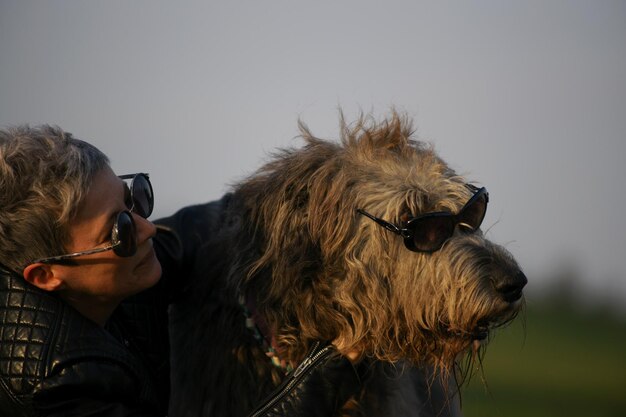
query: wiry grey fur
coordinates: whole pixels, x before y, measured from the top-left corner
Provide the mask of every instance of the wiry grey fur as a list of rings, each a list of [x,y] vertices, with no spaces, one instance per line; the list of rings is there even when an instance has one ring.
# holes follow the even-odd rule
[[[391,405],[397,415],[446,415],[450,410],[439,404],[440,388],[433,378],[423,376],[416,369],[433,369],[446,381],[462,353],[475,351],[480,334],[511,320],[519,310],[521,290],[526,280],[510,253],[486,239],[480,231],[470,234],[458,232],[436,253],[415,253],[406,249],[401,239],[355,211],[360,208],[396,224],[416,215],[437,211],[458,212],[472,195],[465,179],[455,173],[428,145],[412,139],[411,123],[394,112],[389,119],[379,123],[364,117],[351,125],[342,122],[341,143],[317,139],[302,125],[305,147],[278,152],[271,161],[246,180],[235,186],[232,194],[213,207],[223,227],[202,250],[201,260],[193,272],[193,288],[175,310],[173,402],[183,406],[173,416],[245,416],[281,379],[282,373],[272,365],[245,324],[238,296],[244,293],[267,323],[282,360],[297,365],[315,340],[333,341],[341,352],[374,363],[369,381],[346,412],[386,416]],[[388,363],[416,365],[404,374]],[[422,404],[432,386],[433,400],[427,405]],[[408,403],[403,412],[396,404]],[[403,375],[389,378],[389,372]]]

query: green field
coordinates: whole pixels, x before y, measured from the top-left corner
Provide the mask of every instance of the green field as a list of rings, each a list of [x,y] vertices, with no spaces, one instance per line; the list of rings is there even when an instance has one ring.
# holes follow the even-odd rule
[[[570,305],[544,302],[535,304],[529,302],[525,313],[512,324],[496,332],[488,346],[483,363],[484,382],[479,370],[475,373],[470,382],[463,389],[463,413],[465,417],[514,417],[518,416],[547,417],[559,416],[578,417],[626,417],[626,321],[601,310],[585,311]]]

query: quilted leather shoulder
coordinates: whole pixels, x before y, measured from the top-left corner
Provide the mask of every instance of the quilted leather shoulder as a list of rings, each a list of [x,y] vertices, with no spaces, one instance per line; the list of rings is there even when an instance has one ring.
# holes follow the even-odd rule
[[[57,299],[33,288],[17,275],[0,270],[0,382],[14,395],[19,397],[32,392],[34,387],[45,373],[45,365],[51,353],[51,343],[53,339],[53,334],[58,328],[59,321],[63,308],[62,303]]]
[[[122,343],[105,330],[82,316],[54,295],[40,290],[27,283],[19,276],[0,269],[0,395],[0,407],[7,401],[24,408],[42,405],[33,403],[35,397],[40,402],[66,385],[71,386],[79,382],[95,388],[98,392],[117,391],[118,387],[108,387],[108,382],[102,379],[98,366],[105,364],[124,381],[133,381],[136,388],[124,394],[144,398],[155,398],[153,385],[149,382],[137,383],[150,380],[145,368]],[[81,377],[68,380],[68,375],[74,374]]]

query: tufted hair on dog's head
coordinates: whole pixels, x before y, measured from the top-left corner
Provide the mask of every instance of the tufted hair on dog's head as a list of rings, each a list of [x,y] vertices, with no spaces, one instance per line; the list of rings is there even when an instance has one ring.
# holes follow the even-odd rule
[[[342,353],[353,352],[386,361],[405,359],[433,364],[445,371],[450,369],[458,355],[473,344],[475,329],[495,326],[511,319],[516,309],[502,302],[491,287],[490,278],[495,269],[512,271],[519,267],[505,250],[485,239],[480,232],[454,236],[436,253],[423,254],[407,251],[401,239],[358,213],[356,209],[364,209],[395,224],[424,213],[442,211],[457,213],[472,195],[465,179],[455,173],[435,152],[431,146],[414,139],[411,120],[394,111],[388,119],[379,122],[364,115],[351,125],[341,119],[341,139],[338,143],[316,138],[304,124],[300,123],[304,147],[297,149],[282,150],[257,172],[236,186],[234,197],[239,203],[245,230],[240,240],[240,272],[247,277],[240,290],[254,298],[259,311],[269,323],[277,343],[287,360],[297,363],[313,340],[332,340]]]

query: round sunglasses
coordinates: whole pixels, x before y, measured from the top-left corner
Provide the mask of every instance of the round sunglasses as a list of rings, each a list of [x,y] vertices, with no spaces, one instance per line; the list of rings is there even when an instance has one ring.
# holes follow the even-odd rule
[[[110,244],[105,246],[83,251],[38,259],[31,263],[61,263],[75,257],[103,252],[109,250],[113,250],[115,254],[121,257],[128,257],[133,256],[136,252],[137,248],[136,225],[132,215],[133,212],[146,219],[152,213],[154,205],[154,198],[153,189],[147,173],[138,173],[119,176],[120,179],[127,180],[131,180],[129,187],[125,182],[127,200],[126,202],[128,209],[121,211],[117,214],[112,227]]]
[[[468,188],[475,192],[457,215],[447,212],[437,212],[427,213],[410,219],[401,227],[374,216],[362,209],[357,209],[357,212],[369,218],[386,229],[403,237],[406,248],[415,252],[434,252],[439,250],[447,240],[452,237],[457,226],[462,230],[475,231],[479,228],[485,216],[489,197],[486,187],[478,188],[468,184]]]

